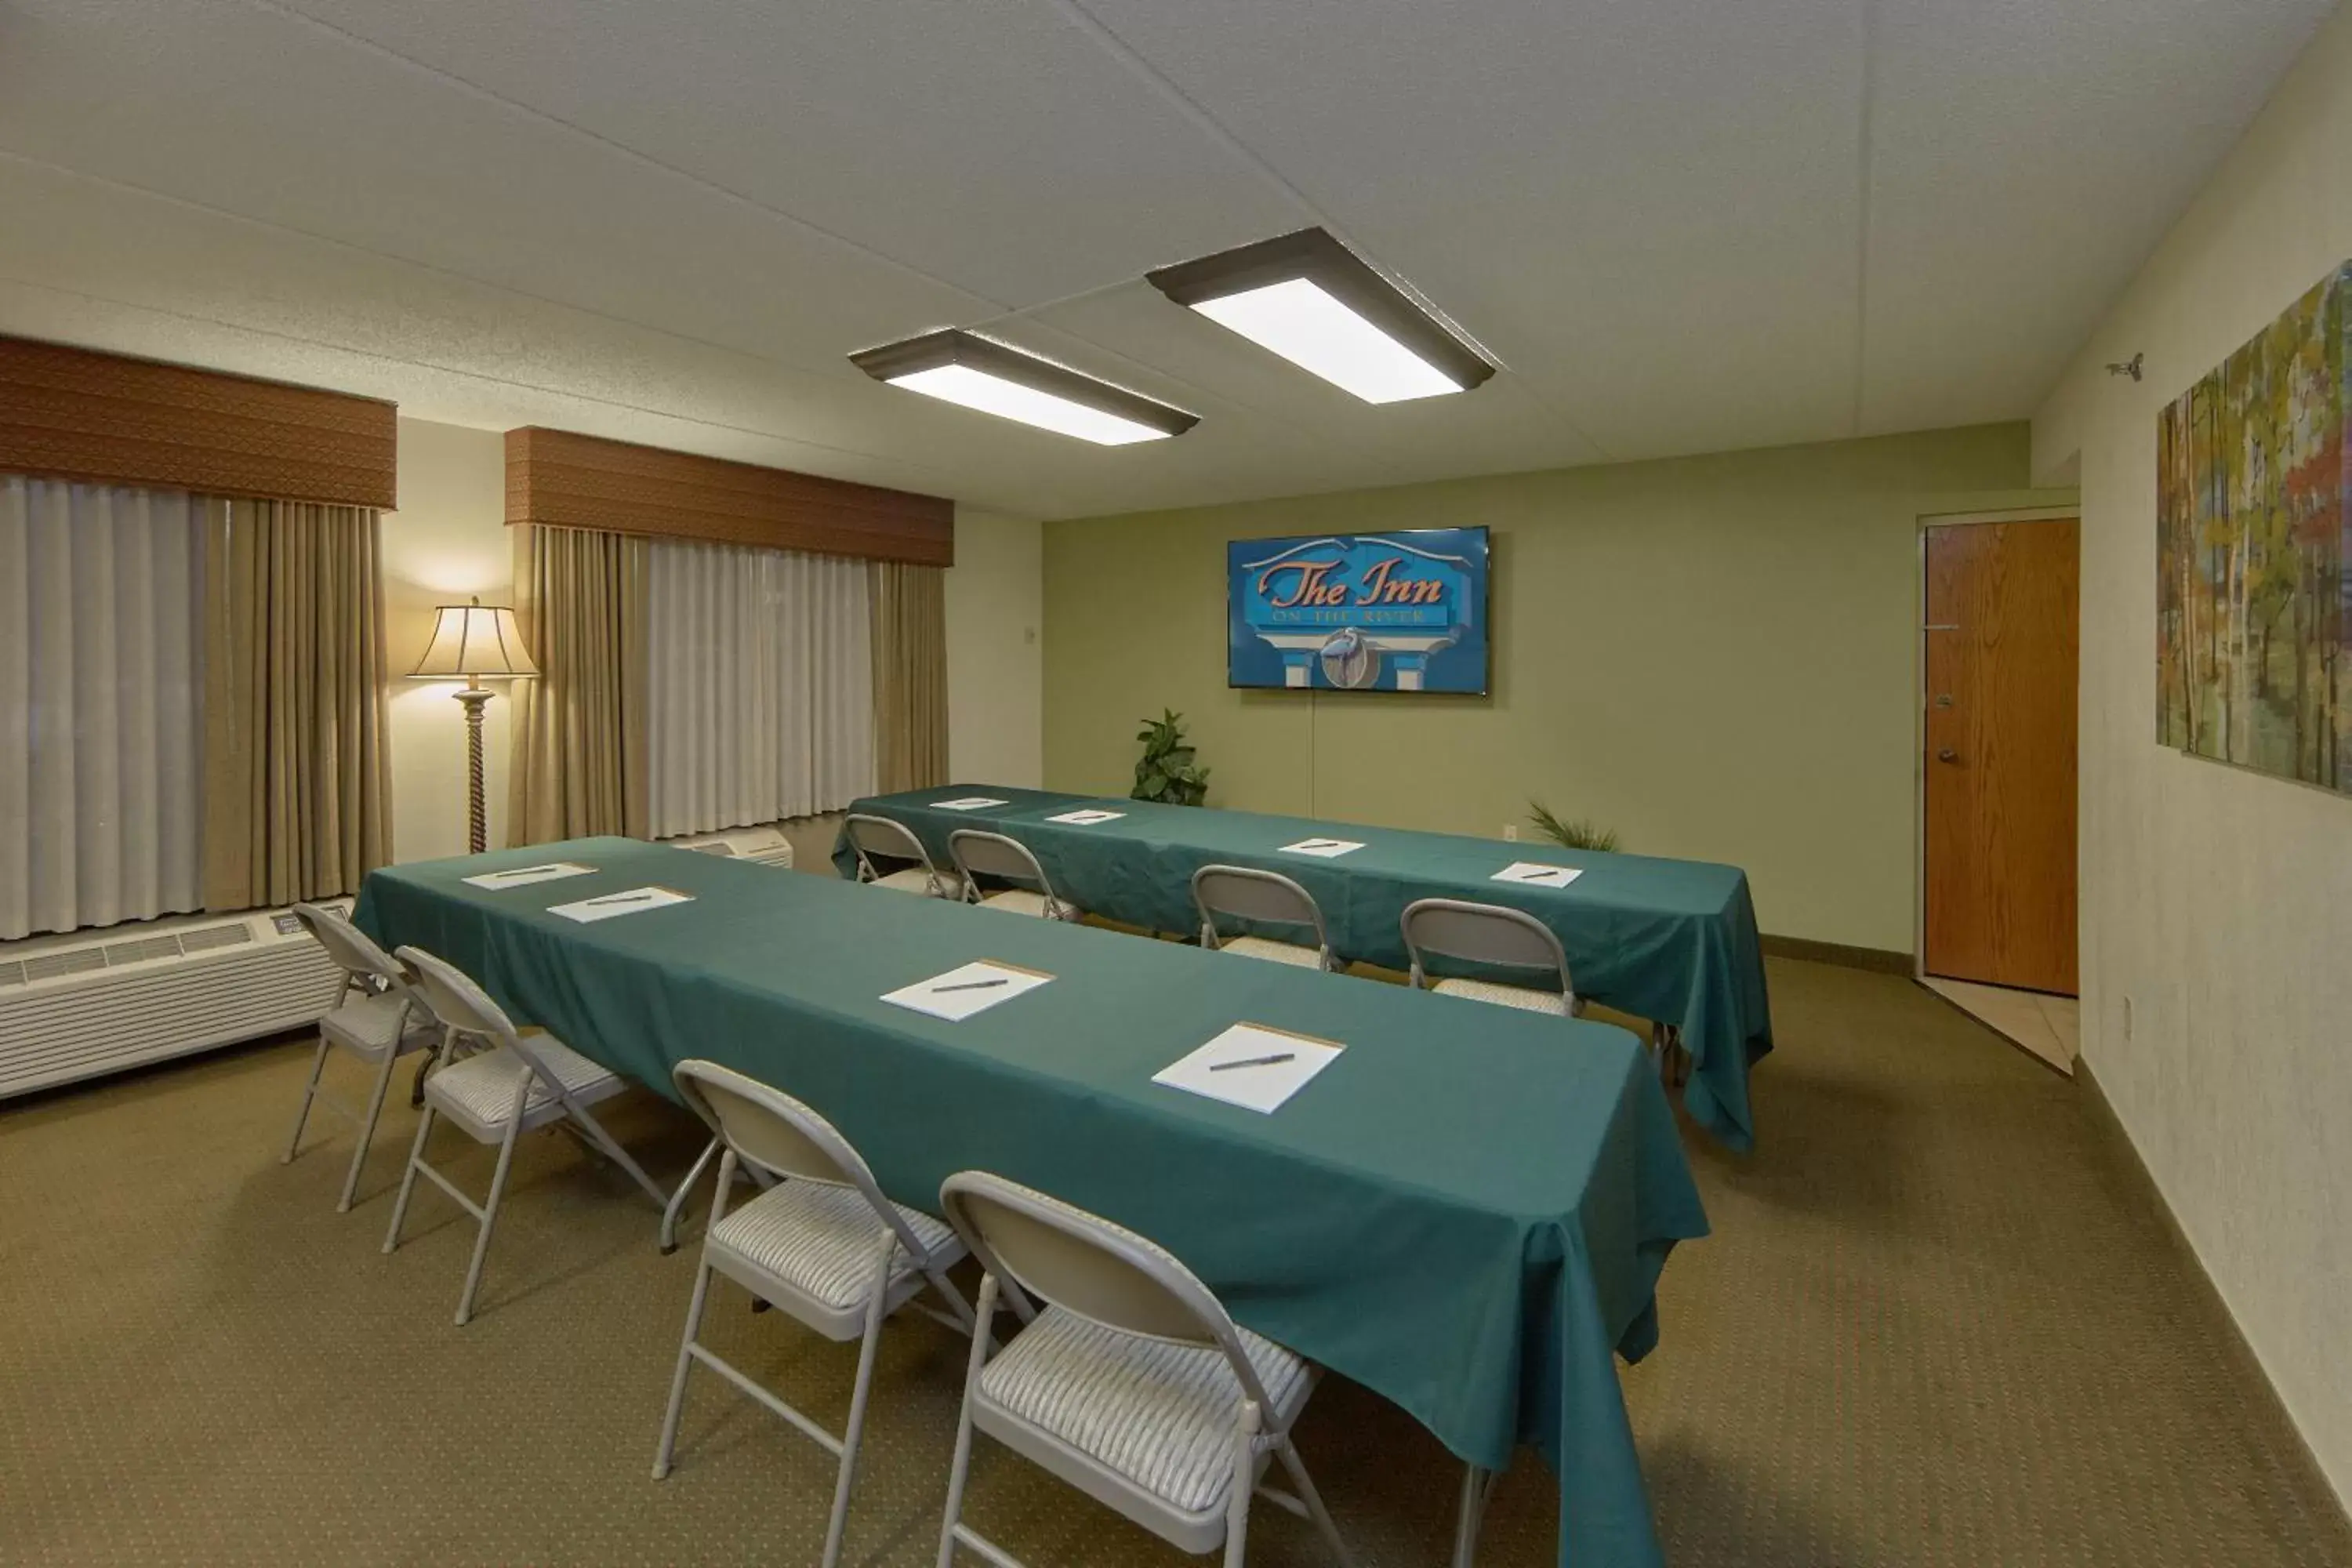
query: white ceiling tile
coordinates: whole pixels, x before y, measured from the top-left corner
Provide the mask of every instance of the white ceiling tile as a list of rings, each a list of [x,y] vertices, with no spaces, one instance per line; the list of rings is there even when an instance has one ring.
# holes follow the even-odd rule
[[[1851,416],[1857,237],[1862,35],[1853,0],[1767,0],[1738,6],[1684,0],[1634,5],[1535,0],[1433,5],[1417,0],[1202,0],[1176,8],[1143,0],[1083,0],[1092,11],[1294,184],[1372,258],[1423,290],[1613,457],[1839,434]]]
[[[782,5],[761,0],[287,0],[291,8],[851,238],[1010,308],[1090,289],[1198,250],[1215,250],[1300,225],[1296,206],[1094,41],[1049,0],[859,0],[859,4]]]
[[[950,322],[985,306],[970,295],[871,259],[793,223],[299,20],[245,4],[181,5],[166,0],[17,0],[7,14],[7,47],[0,50],[0,149],[703,341],[810,364],[832,360],[873,342]]]
[[[1874,432],[2015,416],[2032,408],[2244,126],[2295,52],[2330,9],[2329,0],[2222,5],[2201,0],[1877,0],[1864,426]]]
[[[2022,416],[2245,121],[2326,6],[2323,0],[902,0],[801,8],[737,0],[0,0],[0,329],[396,397],[413,416],[492,426],[543,422],[1053,515],[1129,510],[1843,436],[1870,431]],[[1322,220],[1434,300],[1504,365],[1473,394],[1382,407],[1363,405],[1156,296],[1143,270]],[[973,326],[1202,416],[1181,439],[1093,448],[877,385],[845,363],[852,350],[944,325]]]

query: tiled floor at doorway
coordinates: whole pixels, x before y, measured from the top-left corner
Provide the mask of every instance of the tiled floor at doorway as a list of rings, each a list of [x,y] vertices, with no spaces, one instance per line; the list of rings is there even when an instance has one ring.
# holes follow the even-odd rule
[[[2062,1072],[2072,1075],[2074,1061],[2079,1050],[2079,1006],[2077,999],[1928,975],[1922,983],[1964,1011]]]

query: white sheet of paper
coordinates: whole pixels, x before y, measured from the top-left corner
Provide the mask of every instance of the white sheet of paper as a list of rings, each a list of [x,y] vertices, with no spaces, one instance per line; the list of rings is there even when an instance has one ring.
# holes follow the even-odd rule
[[[462,879],[466,884],[488,889],[496,889],[530,885],[539,882],[593,873],[596,868],[572,862],[555,862],[485,873]]]
[[[1151,1081],[1263,1113],[1272,1113],[1332,1062],[1344,1047],[1264,1026],[1244,1023],[1234,1026],[1154,1076]]]
[[[1564,888],[1581,875],[1581,868],[1554,866],[1522,861],[1513,863],[1493,876],[1490,880],[1550,888]]]
[[[1054,816],[1045,819],[1051,822],[1073,825],[1088,826],[1122,818],[1127,813],[1088,807]]]
[[[650,885],[551,907],[546,911],[583,924],[694,900],[692,896],[666,887]]]
[[[1337,858],[1365,847],[1362,842],[1330,838],[1308,838],[1282,847],[1281,852],[1300,854],[1319,858]]]
[[[929,803],[935,809],[961,810],[971,810],[1007,805],[1007,801],[998,798],[975,796],[940,801]]]
[[[879,1000],[950,1021],[961,1021],[1051,981],[1052,975],[999,962],[982,960],[884,994]]]

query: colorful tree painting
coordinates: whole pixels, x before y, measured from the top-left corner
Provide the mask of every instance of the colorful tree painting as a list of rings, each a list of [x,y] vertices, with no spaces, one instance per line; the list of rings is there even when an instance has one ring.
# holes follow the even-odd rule
[[[2352,637],[2352,263],[2347,263],[2161,413],[2158,432],[2158,741],[2191,752],[2352,794],[2352,673],[2346,658]]]

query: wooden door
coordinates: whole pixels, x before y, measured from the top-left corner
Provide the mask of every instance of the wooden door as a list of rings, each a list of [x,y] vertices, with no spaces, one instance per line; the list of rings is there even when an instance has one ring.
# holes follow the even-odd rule
[[[2079,531],[2075,520],[1957,524],[1929,528],[1927,540],[1925,782],[1925,968],[1935,975],[2070,995],[2077,991],[2076,815]]]

